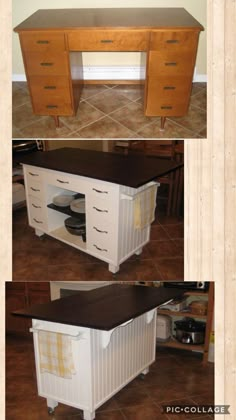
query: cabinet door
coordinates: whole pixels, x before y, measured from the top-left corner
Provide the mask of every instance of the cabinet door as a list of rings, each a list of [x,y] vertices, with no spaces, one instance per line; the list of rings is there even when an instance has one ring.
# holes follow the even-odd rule
[[[24,282],[20,283],[10,283],[6,283],[6,333],[13,332],[28,332],[28,323],[27,319],[20,317],[12,315],[12,312],[18,310],[26,308],[26,297],[25,284]]]

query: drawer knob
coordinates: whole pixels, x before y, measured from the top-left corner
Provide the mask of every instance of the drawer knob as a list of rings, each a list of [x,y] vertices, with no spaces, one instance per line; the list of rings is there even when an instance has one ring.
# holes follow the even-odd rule
[[[108,39],[104,39],[99,42],[103,43],[112,43],[115,41]]]
[[[93,206],[93,210],[94,209],[99,212],[103,212],[108,213],[108,210],[106,210],[98,209],[97,207]]]
[[[42,66],[53,66],[54,63],[50,62],[43,62],[39,64]]]
[[[47,40],[39,40],[38,39],[37,44],[49,44],[49,41]]]
[[[173,44],[179,43],[180,41],[175,39],[173,40],[167,40],[166,43]]]
[[[37,188],[30,187],[32,191],[36,192],[40,192],[40,189],[35,189]]]
[[[43,222],[38,220],[34,218],[33,219],[34,221],[39,224],[42,224]]]
[[[105,191],[99,190],[95,188],[93,188],[93,191],[98,192],[96,193],[108,194],[108,191]]]
[[[177,62],[166,62],[165,65],[168,66],[176,66],[177,64]]]
[[[97,250],[105,252],[108,252],[108,250],[106,249],[99,248],[97,245],[93,244],[93,245]]]
[[[33,203],[32,202],[32,207],[37,208],[37,209],[42,207],[40,206],[38,206]]]
[[[161,106],[161,109],[172,109],[174,107],[170,106]]]
[[[58,179],[56,180],[60,183],[67,184],[69,184],[69,181],[65,181]]]
[[[167,90],[174,90],[177,88],[174,86],[164,86],[164,88],[162,89]]]
[[[28,173],[32,176],[39,176],[39,174],[34,173],[30,172]]]
[[[51,90],[56,89],[56,86],[44,86],[44,89]]]
[[[103,233],[108,234],[108,231],[102,230],[99,229],[94,226],[93,229],[100,233]]]
[[[58,106],[56,105],[47,105],[46,108],[51,109],[58,108]]]

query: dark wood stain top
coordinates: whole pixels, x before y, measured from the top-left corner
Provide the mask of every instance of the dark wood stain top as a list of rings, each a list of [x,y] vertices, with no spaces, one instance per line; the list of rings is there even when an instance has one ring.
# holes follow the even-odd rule
[[[49,303],[33,305],[28,309],[20,310],[13,312],[14,315],[43,320],[52,322],[103,330],[110,330],[133,318],[137,317],[173,298],[183,295],[185,289],[170,289],[162,287],[158,288],[153,287],[114,284],[89,291],[79,291],[78,294],[55,300]]]
[[[22,158],[21,163],[44,168],[105,181],[121,185],[137,188],[149,182],[174,170],[182,165],[168,160],[140,155],[122,155],[111,153],[87,150],[75,148],[62,148],[44,152],[36,152]]]
[[[126,28],[124,29],[133,28],[150,29],[161,28],[188,29],[203,30],[202,25],[183,8],[101,8],[97,9],[55,9],[39,10],[18,25],[14,30],[17,32],[31,30],[57,30],[55,29],[65,30],[85,28]]]

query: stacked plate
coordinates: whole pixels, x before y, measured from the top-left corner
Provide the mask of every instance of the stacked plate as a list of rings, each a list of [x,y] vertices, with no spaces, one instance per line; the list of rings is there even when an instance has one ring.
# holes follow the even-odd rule
[[[86,242],[86,228],[85,221],[81,221],[81,219],[72,217],[68,217],[64,222],[67,231],[73,235],[82,236],[83,241]]]
[[[69,195],[61,194],[62,195],[58,195],[54,197],[53,198],[53,204],[59,207],[68,207],[70,204],[74,199],[73,195]]]

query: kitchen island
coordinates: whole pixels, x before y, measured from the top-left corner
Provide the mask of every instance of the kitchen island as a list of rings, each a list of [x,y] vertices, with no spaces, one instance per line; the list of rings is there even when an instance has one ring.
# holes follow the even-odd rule
[[[36,235],[41,236],[45,234],[49,235],[108,263],[110,272],[116,273],[119,269],[119,265],[134,254],[141,254],[143,246],[150,240],[150,227],[155,209],[157,186],[156,179],[178,169],[183,164],[147,156],[120,155],[113,153],[108,153],[68,148],[63,148],[45,152],[32,154],[22,159],[25,183],[28,218],[30,226],[34,228]],[[86,234],[82,237],[71,234],[65,227],[65,220],[70,216],[79,218],[82,214],[71,213],[70,208],[55,207],[53,200],[56,196],[65,195],[77,196],[78,192],[85,201],[85,208],[84,221]],[[146,223],[137,223],[137,208],[138,200],[140,206],[139,210],[146,212],[149,206],[150,213]]]
[[[167,301],[182,294],[185,290],[137,286],[113,284],[98,289],[87,291],[81,291],[74,295],[47,303],[33,306],[28,309],[14,312],[15,315],[32,318],[32,329],[34,340],[35,357],[38,391],[39,396],[47,398],[47,403],[50,413],[60,402],[84,410],[84,420],[91,420],[95,418],[95,410],[141,373],[147,374],[149,367],[155,360],[156,334],[156,308]],[[42,370],[39,347],[40,343],[40,333],[46,332],[69,337],[72,350],[72,357],[74,365],[74,371],[70,378],[65,378]]]

